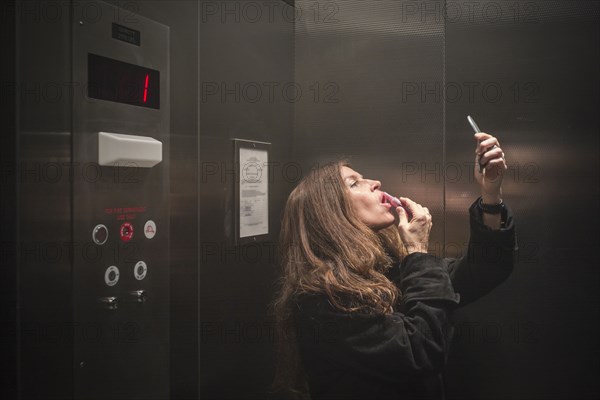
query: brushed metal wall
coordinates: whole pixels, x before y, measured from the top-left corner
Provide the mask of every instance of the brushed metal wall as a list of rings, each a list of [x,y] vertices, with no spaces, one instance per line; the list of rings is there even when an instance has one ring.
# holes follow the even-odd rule
[[[312,165],[347,157],[356,170],[365,176],[382,181],[382,189],[397,195],[409,197],[430,208],[434,221],[431,239],[441,253],[439,244],[443,242],[443,206],[444,202],[443,181],[434,175],[421,176],[421,165],[432,168],[443,160],[444,136],[443,102],[415,103],[411,94],[414,86],[420,87],[420,83],[442,81],[444,72],[444,25],[441,19],[423,21],[417,13],[409,12],[413,2],[391,0],[374,2],[356,1],[330,2],[297,1],[296,8],[302,11],[302,17],[295,22],[295,78],[306,94],[296,105],[294,125],[294,157],[306,170]],[[423,6],[434,7],[440,2],[424,1]]]
[[[234,190],[237,175],[234,163],[234,138],[272,143],[269,153],[270,170],[269,231],[277,237],[279,230],[279,219],[291,184],[281,170],[291,159],[293,102],[289,101],[284,88],[293,86],[293,8],[284,2],[200,1],[200,144],[199,163],[199,373],[200,399],[266,398],[273,371],[273,325],[267,307],[272,298],[277,268],[275,240],[240,246],[234,246]]]
[[[0,282],[0,300],[6,326],[12,328],[17,317],[16,300],[18,291],[16,283],[17,279],[17,249],[16,238],[17,180],[16,167],[17,163],[16,108],[16,91],[2,90],[0,94],[0,125],[5,139],[0,147],[1,173],[2,194],[0,198],[0,241],[1,261],[4,268],[4,278]],[[6,397],[17,397],[17,370],[13,367],[17,364],[18,348],[17,329],[5,329],[0,340],[0,351],[4,354],[2,370],[7,371],[0,378],[0,384],[4,389]],[[7,2],[0,5],[0,12],[4,17],[3,22],[0,26],[0,37],[4,38],[4,57],[10,60],[16,60],[17,48],[14,38],[16,31],[16,8],[14,2]],[[0,81],[8,87],[16,82],[16,62],[0,62]]]
[[[453,399],[597,397],[600,389],[592,377],[598,373],[598,289],[599,275],[590,253],[596,248],[595,227],[598,222],[598,2],[517,2],[385,1],[297,2],[295,7],[310,11],[307,18],[295,21],[295,80],[307,87],[325,88],[321,97],[311,97],[295,105],[293,159],[306,167],[340,157],[348,157],[362,174],[382,180],[385,190],[413,198],[433,210],[432,253],[455,257],[462,256],[469,235],[467,208],[479,194],[472,172],[474,143],[466,115],[473,115],[482,129],[499,137],[510,165],[504,183],[504,199],[515,210],[520,248],[516,272],[494,292],[457,313],[457,333],[446,376],[448,396]]]
[[[600,350],[596,342],[600,332],[598,288],[600,277],[593,254],[597,248],[599,160],[599,27],[600,3],[584,1],[546,1],[508,2],[481,1],[473,12],[453,13],[446,21],[446,157],[448,165],[462,165],[471,161],[472,153],[463,151],[473,142],[464,117],[468,114],[474,116],[481,129],[497,135],[505,152],[509,166],[504,183],[504,199],[514,209],[519,245],[518,264],[510,279],[486,297],[457,313],[457,336],[451,352],[446,380],[448,399],[532,399],[598,398],[600,386],[595,378],[599,371]],[[449,254],[467,240],[467,221],[463,213],[476,189],[466,176],[457,180],[451,167],[446,185],[446,244]]]
[[[16,31],[16,104],[16,210],[16,280],[14,284],[17,289],[15,330],[17,334],[16,390],[19,398],[72,398],[74,378],[73,363],[73,338],[74,334],[72,306],[73,296],[71,275],[72,269],[69,244],[74,241],[71,229],[71,187],[68,167],[71,161],[71,134],[72,102],[66,84],[72,81],[69,54],[71,46],[70,20],[64,18],[52,21],[40,17],[35,8],[46,4],[22,1],[15,7]],[[24,16],[21,6],[33,11]]]

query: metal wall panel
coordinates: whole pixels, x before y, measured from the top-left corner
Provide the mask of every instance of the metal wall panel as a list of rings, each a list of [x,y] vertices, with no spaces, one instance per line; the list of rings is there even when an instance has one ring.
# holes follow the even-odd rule
[[[399,196],[408,197],[429,208],[434,220],[430,247],[440,254],[443,241],[443,182],[436,170],[443,158],[443,101],[421,103],[421,84],[444,81],[444,20],[437,18],[424,19],[412,9],[417,2],[391,0],[374,2],[356,1],[331,2],[297,1],[296,8],[302,15],[296,19],[295,34],[295,79],[304,96],[295,104],[294,137],[294,159],[306,170],[312,165],[347,157],[356,170],[365,176],[382,181],[382,189]],[[418,7],[439,8],[442,3],[438,1],[418,2]]]
[[[0,80],[2,87],[0,94],[0,129],[4,132],[2,146],[0,146],[0,160],[2,160],[0,170],[2,193],[0,197],[0,261],[3,267],[4,277],[0,283],[0,299],[5,328],[1,336],[0,345],[0,351],[3,355],[2,360],[2,370],[6,372],[0,378],[0,386],[4,388],[5,397],[17,398],[17,370],[14,366],[17,362],[18,348],[16,324],[17,314],[16,300],[18,291],[17,286],[17,209],[17,173],[16,96],[16,90],[8,90],[16,87],[16,42],[15,38],[16,30],[16,2],[5,2],[0,5],[0,12],[4,17],[3,22],[0,26],[0,35],[3,39],[4,58],[11,61],[0,63]]]
[[[514,210],[520,249],[515,270],[507,281],[487,296],[457,313],[457,336],[450,355],[446,382],[450,399],[597,398],[600,394],[597,380],[599,356],[598,287],[600,276],[592,255],[597,246],[599,159],[599,17],[599,3],[583,1],[547,1],[505,2],[483,1],[469,14],[462,2],[447,3],[456,10],[462,10],[462,17],[455,10],[448,19],[446,32],[447,146],[448,178],[446,184],[446,243],[449,253],[455,254],[468,237],[464,210],[477,193],[465,165],[473,161],[473,153],[463,151],[474,143],[465,115],[473,115],[482,130],[498,136],[509,166],[503,185],[504,199]],[[456,171],[462,171],[462,177],[457,178]]]
[[[475,142],[465,116],[472,114],[484,130],[499,136],[510,166],[504,185],[504,199],[516,212],[520,250],[516,272],[491,294],[457,313],[458,335],[452,351],[446,380],[450,398],[567,398],[575,393],[580,397],[597,397],[598,387],[591,377],[597,372],[598,349],[593,339],[598,333],[598,273],[587,251],[595,247],[593,230],[598,221],[598,6],[596,2],[318,2],[296,2],[308,17],[296,20],[295,80],[312,95],[311,88],[328,85],[333,102],[327,104],[324,97],[305,97],[295,106],[294,159],[307,166],[348,155],[356,168],[367,176],[379,178],[388,191],[411,197],[433,210],[432,253],[461,257],[469,236],[467,208],[479,194],[472,172]],[[587,207],[571,209],[572,200]],[[572,221],[586,221],[575,229]],[[578,341],[571,339],[576,325]]]
[[[69,244],[73,241],[71,229],[71,186],[68,167],[71,161],[71,100],[68,83],[72,81],[69,55],[71,46],[70,19],[63,17],[51,20],[43,17],[42,12],[51,2],[21,1],[16,4],[16,19],[17,31],[16,120],[17,208],[16,212],[17,270],[17,371],[19,399],[72,398],[73,388],[73,358],[72,269]],[[68,15],[69,3],[59,10]]]
[[[265,398],[273,373],[273,323],[267,307],[272,298],[277,268],[276,241],[234,246],[235,187],[237,178],[233,138],[271,142],[269,157],[270,165],[269,230],[275,239],[279,232],[279,219],[291,184],[281,170],[290,161],[293,103],[287,100],[282,89],[293,82],[293,8],[284,2],[202,1],[200,7],[200,114],[199,223],[200,227],[199,254],[200,261],[199,304],[199,372],[200,398],[207,399]]]

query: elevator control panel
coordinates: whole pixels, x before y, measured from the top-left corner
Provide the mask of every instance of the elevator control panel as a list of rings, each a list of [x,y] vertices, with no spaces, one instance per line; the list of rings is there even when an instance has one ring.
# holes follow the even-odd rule
[[[74,180],[73,200],[74,236],[83,250],[74,257],[73,270],[74,314],[75,324],[93,329],[93,339],[79,336],[75,346],[75,397],[88,399],[169,398],[169,168],[170,92],[169,27],[145,16],[102,1],[84,0],[72,9],[73,78],[80,90],[75,91],[73,102],[73,163],[86,171]]]

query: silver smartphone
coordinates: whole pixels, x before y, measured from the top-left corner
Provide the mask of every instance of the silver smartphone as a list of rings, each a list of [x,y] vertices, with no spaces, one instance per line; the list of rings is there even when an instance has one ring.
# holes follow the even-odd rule
[[[480,133],[481,131],[480,129],[474,120],[469,114],[467,117],[467,119],[469,123],[473,129],[475,133]],[[480,162],[479,165],[479,172],[481,173],[483,169],[483,168]]]
[[[469,123],[473,129],[475,133],[480,133],[481,131],[480,129],[472,117],[470,115],[466,117]]]

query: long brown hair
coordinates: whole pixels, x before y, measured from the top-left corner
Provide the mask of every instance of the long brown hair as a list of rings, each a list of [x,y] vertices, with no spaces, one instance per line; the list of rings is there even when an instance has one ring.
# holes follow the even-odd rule
[[[358,219],[351,205],[341,174],[341,167],[350,165],[345,161],[338,161],[312,170],[291,193],[285,206],[280,235],[282,274],[273,306],[278,335],[277,371],[273,389],[280,395],[286,395],[291,398],[308,398],[308,389],[298,352],[292,313],[292,307],[297,296],[304,293],[324,293],[333,306],[346,312],[391,313],[400,295],[398,288],[382,274],[391,266],[393,261],[399,261],[407,254],[394,225],[376,232]]]

